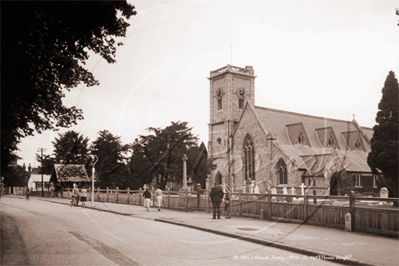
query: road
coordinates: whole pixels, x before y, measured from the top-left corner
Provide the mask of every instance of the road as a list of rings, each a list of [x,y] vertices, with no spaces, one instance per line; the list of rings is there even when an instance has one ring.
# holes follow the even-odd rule
[[[332,265],[329,261],[306,259],[301,255],[290,252],[209,233],[193,229],[136,217],[132,215],[127,216],[85,208],[71,207],[67,205],[41,201],[36,198],[27,201],[20,198],[6,197],[1,199],[1,265],[232,265]]]

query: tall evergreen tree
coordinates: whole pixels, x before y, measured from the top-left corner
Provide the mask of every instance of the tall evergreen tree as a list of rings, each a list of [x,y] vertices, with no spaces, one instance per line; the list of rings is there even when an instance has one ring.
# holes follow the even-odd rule
[[[378,106],[379,111],[377,113],[376,120],[377,124],[373,127],[374,133],[371,142],[371,151],[368,156],[367,161],[373,171],[381,170],[384,175],[385,179],[388,183],[389,192],[389,196],[398,198],[398,152],[399,154],[398,145],[398,102],[399,86],[398,81],[395,77],[394,72],[390,71],[382,90],[382,98]]]
[[[88,144],[89,138],[79,134],[78,132],[72,131],[68,131],[63,134],[59,134],[59,138],[56,138],[52,143],[54,147],[55,163],[72,164],[82,164],[86,162],[88,158],[89,154]]]
[[[133,187],[131,176],[127,167],[127,154],[130,148],[129,145],[123,145],[119,136],[115,136],[107,130],[103,130],[98,133],[98,138],[92,143],[91,148],[92,153],[98,157],[98,161],[95,166],[98,178],[99,178],[101,187],[108,187],[113,188],[118,187],[120,188]]]

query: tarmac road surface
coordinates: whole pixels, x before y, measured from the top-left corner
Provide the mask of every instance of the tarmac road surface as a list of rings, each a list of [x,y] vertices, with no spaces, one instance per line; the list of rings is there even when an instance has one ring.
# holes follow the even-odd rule
[[[333,265],[327,260],[314,259],[291,252],[189,228],[138,217],[134,215],[123,215],[86,208],[76,207],[39,200],[39,198],[32,198],[28,201],[22,198],[12,197],[6,197],[1,199],[1,265],[230,265]]]

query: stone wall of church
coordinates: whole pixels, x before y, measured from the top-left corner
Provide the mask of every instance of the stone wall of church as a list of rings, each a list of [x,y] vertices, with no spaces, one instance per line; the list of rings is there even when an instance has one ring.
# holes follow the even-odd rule
[[[226,133],[226,128],[225,123],[221,123],[213,125],[212,126],[209,138],[210,144],[212,146],[210,150],[210,154],[212,158],[218,157],[225,156],[227,152],[227,148],[226,139],[227,138]]]
[[[234,163],[232,169],[232,174],[234,174],[234,186],[235,190],[242,188],[245,182],[244,161],[244,150],[243,143],[246,135],[249,133],[254,143],[255,155],[255,182],[259,187],[261,192],[267,188],[267,182],[269,177],[268,170],[269,158],[268,160],[269,152],[268,154],[269,146],[265,132],[257,121],[252,109],[248,106],[239,124],[236,132],[234,136],[234,144],[233,153]]]
[[[216,77],[211,80],[210,101],[211,101],[210,108],[210,115],[211,113],[210,122],[213,123],[227,120],[228,112],[228,103],[229,99],[228,94],[228,81],[229,75],[225,74],[220,76]],[[218,103],[217,93],[220,89],[222,92],[222,109],[218,109]]]
[[[255,156],[255,181],[261,192],[265,192],[269,188],[269,184],[273,187],[281,188],[285,187],[289,188],[294,187],[300,187],[302,179],[302,172],[298,170],[297,166],[282,152],[276,144],[272,143],[272,147],[270,149],[270,140],[268,140],[265,132],[258,122],[252,109],[248,106],[239,124],[236,132],[234,136],[234,146],[233,153],[234,163],[232,169],[232,174],[234,174],[234,184],[235,190],[242,188],[245,182],[244,157],[244,152],[243,143],[246,135],[249,134],[254,142]],[[283,159],[286,165],[288,173],[287,176],[287,184],[279,185],[279,171],[277,165],[280,159]]]

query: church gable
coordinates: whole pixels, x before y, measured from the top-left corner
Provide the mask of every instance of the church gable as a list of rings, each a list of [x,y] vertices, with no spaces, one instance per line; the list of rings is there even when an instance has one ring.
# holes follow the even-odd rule
[[[351,131],[347,132],[342,132],[342,136],[346,144],[347,148],[348,148],[351,150],[357,150],[366,151],[365,147],[363,142],[359,131]]]
[[[302,123],[295,123],[297,124],[286,125],[288,137],[292,145],[301,145],[310,146],[309,143],[309,141],[306,132]]]
[[[316,133],[316,134],[321,145],[325,148],[331,148],[340,149],[336,136],[332,127],[327,127],[325,128],[321,128],[315,129]]]

